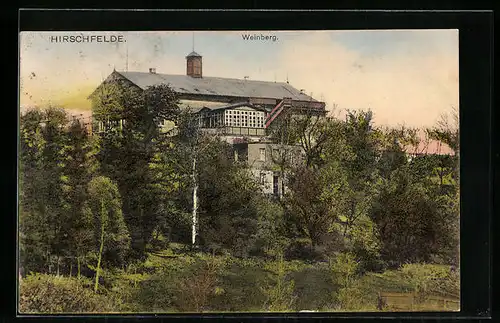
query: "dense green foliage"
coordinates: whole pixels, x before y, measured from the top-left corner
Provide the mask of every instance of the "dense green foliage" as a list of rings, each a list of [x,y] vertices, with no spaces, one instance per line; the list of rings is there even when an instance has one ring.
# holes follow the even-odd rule
[[[108,295],[96,294],[91,288],[91,282],[87,280],[41,274],[37,274],[26,277],[20,284],[20,297],[19,308],[22,313],[83,313],[106,312],[111,312],[115,310],[118,305]]]
[[[375,309],[377,291],[391,288],[386,283],[373,290],[363,284],[394,274],[405,278],[394,285],[423,293],[456,292],[458,276],[449,273],[450,265],[458,266],[459,211],[458,130],[447,122],[426,131],[428,137],[440,140],[454,149],[455,156],[419,155],[409,159],[407,146],[418,146],[417,129],[386,129],[372,126],[372,112],[349,112],[345,121],[289,114],[282,117],[268,133],[273,142],[285,148],[293,146],[301,150],[303,159],[285,153],[273,159],[273,169],[284,177],[284,195],[278,198],[267,197],[244,161],[235,161],[232,147],[221,138],[200,131],[192,114],[179,109],[176,94],[166,86],[149,87],[145,91],[109,83],[93,96],[94,121],[104,126],[101,132],[91,134],[76,120],[70,120],[62,109],[31,110],[20,117],[20,233],[21,265],[25,274],[38,273],[25,279],[21,286],[22,310],[55,312],[68,311],[243,311],[350,310]],[[197,196],[197,236],[195,249],[191,244],[194,190]],[[77,297],[89,296],[80,309],[65,296],[71,290],[83,291]],[[167,133],[162,127],[163,120],[174,121],[177,126]]]
[[[101,287],[98,294],[93,292],[93,284],[90,280],[37,274],[24,278],[21,284],[20,312],[122,312],[140,312],[144,313],[159,312],[239,312],[315,310],[322,311],[377,311],[377,293],[381,291],[398,292],[417,292],[421,303],[425,304],[427,296],[438,295],[446,297],[457,297],[459,290],[459,272],[450,272],[449,266],[417,264],[407,265],[398,270],[389,270],[382,273],[368,273],[363,275],[353,272],[356,266],[351,255],[343,255],[329,263],[306,264],[300,261],[246,259],[223,256],[208,256],[201,254],[188,254],[169,249],[159,253],[149,254],[144,263],[120,269],[105,270]]]

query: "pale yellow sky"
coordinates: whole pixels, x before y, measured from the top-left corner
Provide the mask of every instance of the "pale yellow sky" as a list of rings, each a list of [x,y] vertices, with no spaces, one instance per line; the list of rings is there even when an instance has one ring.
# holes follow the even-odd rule
[[[285,81],[288,76],[291,85],[313,95],[316,99],[325,101],[329,109],[336,104],[339,115],[343,110],[371,109],[374,113],[375,123],[381,125],[403,124],[420,127],[433,125],[441,114],[450,112],[453,106],[458,107],[458,30],[408,30],[404,31],[340,31],[318,32],[249,32],[249,34],[272,34],[279,38],[275,41],[261,42],[241,39],[244,32],[195,32],[195,50],[203,56],[203,72],[205,76],[231,77],[240,78],[247,76],[254,80]],[[55,33],[25,33],[21,34],[20,97],[21,107],[53,103],[65,105],[69,109],[80,110],[89,109],[88,94],[114,69],[125,70],[128,50],[128,71],[145,71],[154,66],[160,74],[185,74],[185,55],[192,51],[192,32],[144,32],[100,33],[93,34],[123,35],[127,42],[122,44],[84,43],[51,43],[48,38]],[[78,33],[56,33],[59,35],[82,34]]]

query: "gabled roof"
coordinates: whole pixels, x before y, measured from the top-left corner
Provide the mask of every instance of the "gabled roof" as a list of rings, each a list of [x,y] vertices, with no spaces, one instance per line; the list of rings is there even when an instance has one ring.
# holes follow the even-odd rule
[[[189,94],[245,98],[260,98],[277,99],[290,98],[293,100],[319,102],[311,97],[303,93],[286,83],[235,79],[229,78],[211,77],[195,78],[185,75],[176,75],[142,72],[114,72],[119,74],[137,86],[142,89],[152,86],[162,84],[167,84],[175,91],[180,94]]]
[[[188,55],[187,54],[186,58],[189,57],[203,57],[194,51],[193,51]]]
[[[455,152],[446,144],[436,140],[429,140],[427,141],[423,141],[419,142],[418,146],[407,146],[403,148],[406,153],[420,155],[455,155]]]
[[[417,145],[407,145],[403,147],[404,151],[409,154],[422,155],[454,155],[455,153],[453,149],[446,144],[438,140],[432,139],[428,136],[424,130],[421,130],[416,134],[419,139]]]

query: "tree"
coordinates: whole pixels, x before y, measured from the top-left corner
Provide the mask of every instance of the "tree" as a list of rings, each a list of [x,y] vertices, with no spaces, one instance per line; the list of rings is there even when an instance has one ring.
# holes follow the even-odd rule
[[[321,245],[324,238],[334,239],[337,250],[342,245],[335,236],[341,233],[347,245],[359,244],[359,238],[372,230],[367,214],[377,190],[371,183],[378,180],[378,173],[375,166],[379,155],[380,135],[371,125],[372,117],[371,112],[359,111],[361,112],[349,112],[346,121],[313,115],[296,115],[290,114],[279,120],[279,127],[271,129],[271,135],[274,140],[285,145],[300,145],[305,156],[304,165],[289,163],[285,153],[272,160],[287,178],[289,189],[282,203],[288,218],[293,224],[299,234],[310,239],[312,245]],[[361,217],[363,222],[358,229],[355,225]],[[359,229],[368,227],[365,231]]]
[[[448,219],[442,213],[443,204],[420,182],[413,177],[408,166],[397,170],[392,174],[391,179],[385,183],[370,212],[372,220],[376,223],[381,243],[381,256],[391,266],[398,266],[406,262],[426,262],[431,260],[432,255],[442,253],[443,239],[448,241],[449,233]]]
[[[200,236],[202,244],[207,247],[230,250],[235,256],[246,256],[252,247],[252,242],[257,231],[258,209],[257,205],[263,197],[259,187],[247,166],[234,162],[231,147],[225,142],[205,136],[205,146],[204,153],[200,155],[198,160],[199,170],[198,176],[199,190],[199,208]]]
[[[393,128],[379,129],[381,140],[381,154],[376,167],[383,179],[389,179],[392,172],[406,164],[408,159],[404,150],[405,147],[409,142],[412,147],[418,147],[419,143],[418,141],[408,140],[408,132],[404,126],[400,128]],[[416,150],[415,153],[419,153]]]
[[[344,191],[347,185],[347,179],[342,169],[339,164],[331,163],[329,166],[318,170],[311,169],[304,166],[297,169],[290,179],[290,191],[285,198],[285,212],[300,234],[310,239],[312,248],[322,243],[322,239],[338,218],[345,206]]]
[[[292,145],[298,145],[302,148],[304,155],[305,163],[307,167],[320,167],[324,161],[323,155],[327,141],[335,130],[336,123],[330,119],[314,113],[301,113],[297,114],[292,112],[280,117],[279,120],[274,121],[274,126],[269,131],[269,135],[272,140],[277,143],[285,146]]]
[[[350,182],[351,186],[355,191],[362,190],[366,183],[372,181],[379,150],[378,133],[373,129],[372,122],[373,115],[371,111],[348,111],[345,127],[346,139],[347,144],[354,153],[354,158],[347,159],[344,164],[350,171]]]
[[[149,188],[157,198],[158,202],[158,206],[155,223],[155,230],[157,238],[161,234],[165,239],[183,243],[188,242],[189,228],[189,217],[186,210],[189,204],[184,193],[191,186],[191,182],[189,178],[189,165],[186,164],[185,154],[181,153],[183,147],[177,143],[175,137],[168,137],[159,142],[152,161],[149,166],[153,175]]]
[[[81,272],[81,263],[88,252],[92,250],[92,218],[85,213],[85,207],[88,197],[88,186],[90,181],[98,166],[94,157],[96,149],[94,142],[87,132],[85,127],[75,118],[68,129],[67,135],[68,137],[65,156],[65,166],[64,171],[66,181],[64,187],[64,198],[68,204],[69,208],[68,212],[70,215],[64,225],[64,231],[67,232],[68,248],[66,252],[66,256],[70,262],[70,268],[69,273],[72,275],[73,259],[76,258],[77,270],[78,278]]]
[[[45,146],[45,142],[42,132],[42,123],[45,119],[43,111],[39,110],[31,110],[20,116],[20,145],[19,168],[19,214],[21,258],[21,262],[26,271],[36,270],[40,270],[48,264],[48,254],[50,251],[50,239],[49,230],[47,222],[47,215],[44,211],[44,199],[42,194],[37,194],[37,192],[43,192],[44,184],[44,179],[43,172],[44,164],[43,151]]]
[[[46,122],[42,129],[42,133],[46,142],[45,148],[43,153],[45,161],[44,171],[45,175],[44,183],[46,192],[41,193],[45,195],[45,206],[48,213],[48,222],[50,229],[53,233],[53,239],[51,244],[52,254],[56,256],[58,275],[59,269],[60,257],[65,255],[65,251],[68,247],[68,234],[64,225],[70,216],[68,203],[64,198],[64,188],[67,179],[64,172],[65,164],[65,157],[67,145],[67,139],[66,128],[68,121],[67,114],[63,109],[57,108],[50,108],[45,111]]]
[[[453,155],[436,156],[437,162],[434,169],[434,173],[439,178],[437,199],[443,213],[443,217],[447,222],[448,228],[448,234],[442,237],[444,260],[454,264],[458,264],[459,252],[458,248],[459,244],[460,192],[460,142],[459,115],[457,107],[453,107],[452,111],[448,114],[442,115],[436,126],[426,130],[429,137],[440,141],[445,144],[453,150]]]
[[[99,276],[101,268],[101,263],[104,257],[109,263],[122,264],[130,242],[130,238],[123,217],[121,209],[121,198],[117,186],[108,178],[100,176],[92,179],[89,183],[88,189],[89,197],[87,207],[87,212],[93,216],[94,228],[95,253],[97,260],[96,266],[90,266],[96,271],[94,291],[97,291],[98,287]]]
[[[450,147],[454,151],[454,155],[458,156],[460,149],[459,120],[459,114],[457,108],[453,107],[450,113],[441,115],[441,117],[436,126],[427,129],[428,135],[433,139],[438,140],[444,143]]]
[[[144,256],[147,243],[149,242],[156,227],[155,220],[163,213],[164,205],[161,200],[157,198],[158,191],[152,187],[157,188],[158,177],[157,173],[159,169],[151,166],[158,151],[158,144],[164,136],[161,131],[161,123],[165,120],[176,120],[179,113],[178,101],[175,92],[165,85],[152,86],[144,90],[118,82],[106,84],[93,96],[93,109],[96,121],[106,124],[105,130],[100,137],[101,150],[98,156],[103,174],[114,180],[117,184],[123,200],[123,212],[132,237],[132,247],[136,257]]]
[[[379,129],[375,129],[372,125],[372,111],[348,111],[345,123],[336,122],[336,136],[329,139],[328,148],[324,158],[330,162],[339,163],[341,169],[345,173],[344,177],[346,182],[342,197],[344,201],[343,207],[339,213],[338,220],[334,227],[341,231],[347,249],[355,254],[363,269],[374,269],[374,264],[378,254],[378,240],[376,232],[376,227],[369,217],[369,211],[378,192],[378,184],[381,180],[377,164],[380,157],[381,143],[381,134]]]
[[[53,255],[57,258],[57,270],[59,275],[59,263],[60,257],[65,255],[68,248],[68,233],[65,226],[70,216],[69,206],[64,197],[65,187],[67,179],[64,172],[66,166],[65,157],[68,139],[66,129],[68,119],[64,110],[56,107],[50,107],[45,110],[31,110],[21,117],[21,153],[20,164],[22,192],[21,197],[22,212],[21,217],[21,227],[23,231],[25,251],[35,253],[34,258],[45,258],[45,265],[48,265],[48,272],[52,271]]]

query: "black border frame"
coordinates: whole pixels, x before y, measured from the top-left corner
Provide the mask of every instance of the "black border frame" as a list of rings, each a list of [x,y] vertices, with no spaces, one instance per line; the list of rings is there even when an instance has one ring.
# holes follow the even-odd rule
[[[139,317],[181,320],[201,318],[210,321],[218,321],[222,318],[240,322],[251,320],[283,319],[318,320],[330,318],[347,318],[356,320],[389,318],[400,319],[455,319],[459,318],[478,319],[488,318],[492,315],[491,288],[491,221],[493,212],[493,159],[499,157],[492,152],[493,112],[492,108],[493,80],[493,11],[478,11],[360,11],[261,10],[257,11],[239,10],[184,10],[124,11],[100,9],[84,10],[53,10],[34,9],[19,11],[19,31],[67,31],[102,30],[115,31],[138,30],[275,30],[378,29],[459,29],[460,59],[461,196],[461,312],[421,313],[345,313],[229,314],[225,315],[207,314],[201,315],[177,314],[153,315],[149,314],[68,316],[64,315],[44,316],[19,316],[24,320],[44,321],[68,318],[85,321],[97,319],[112,320],[118,319],[133,320]],[[13,237],[11,229],[17,228],[17,157],[10,178],[14,187],[7,190],[8,200],[12,202],[3,218],[8,221],[2,228],[8,230],[4,236]],[[17,295],[17,278],[3,290],[5,303],[10,317],[17,316],[17,297],[12,297],[12,291]],[[8,266],[7,275],[17,277],[17,244],[13,238],[4,247],[15,265]],[[17,122],[9,143],[17,155]],[[10,218],[14,211],[16,218]]]

